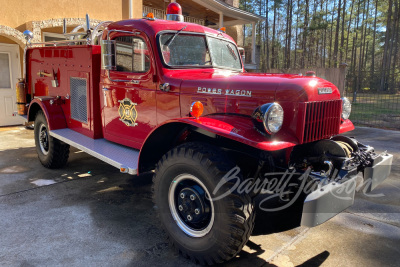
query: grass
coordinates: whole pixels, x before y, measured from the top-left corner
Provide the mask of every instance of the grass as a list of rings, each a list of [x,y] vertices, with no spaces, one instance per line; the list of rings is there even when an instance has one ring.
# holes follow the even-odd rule
[[[352,104],[352,112],[350,118],[356,125],[360,125],[377,127],[381,128],[396,129],[400,130],[400,94],[357,94],[357,101]],[[347,96],[351,101],[353,100],[352,95]]]

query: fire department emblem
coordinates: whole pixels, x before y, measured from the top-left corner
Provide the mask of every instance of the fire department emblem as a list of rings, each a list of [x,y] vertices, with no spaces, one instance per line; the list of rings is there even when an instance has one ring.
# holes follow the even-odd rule
[[[135,126],[139,125],[136,122],[137,116],[137,112],[136,107],[137,103],[133,103],[129,98],[126,98],[117,102],[121,103],[120,104],[118,111],[120,116],[120,121],[124,122],[127,126]]]

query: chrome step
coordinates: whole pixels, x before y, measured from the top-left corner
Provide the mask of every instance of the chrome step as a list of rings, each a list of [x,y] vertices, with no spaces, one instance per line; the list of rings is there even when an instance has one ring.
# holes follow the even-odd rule
[[[50,131],[50,135],[57,139],[58,139],[91,155],[115,167],[120,169],[121,172],[128,173],[133,175],[137,174],[139,151],[132,148],[125,147],[103,139],[93,139],[74,131],[70,129],[59,129],[57,130]]]

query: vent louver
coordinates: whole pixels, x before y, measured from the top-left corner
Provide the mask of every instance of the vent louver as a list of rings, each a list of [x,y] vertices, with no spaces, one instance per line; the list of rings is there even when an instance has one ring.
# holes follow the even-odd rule
[[[85,123],[89,122],[88,121],[88,117],[87,116],[88,112],[87,107],[87,80],[83,78],[70,77],[70,82],[71,104],[71,118],[78,121]]]

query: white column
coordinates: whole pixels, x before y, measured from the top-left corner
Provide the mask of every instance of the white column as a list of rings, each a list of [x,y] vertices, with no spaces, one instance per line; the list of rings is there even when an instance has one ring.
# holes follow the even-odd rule
[[[252,25],[252,52],[251,56],[252,56],[251,60],[252,64],[256,64],[256,37],[255,30],[256,32],[255,22],[253,22]]]
[[[223,14],[221,11],[219,14],[219,28],[225,27],[223,26],[224,24]]]
[[[129,19],[132,19],[133,17],[133,0],[129,0]]]

